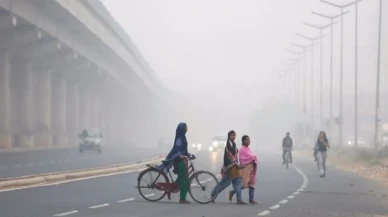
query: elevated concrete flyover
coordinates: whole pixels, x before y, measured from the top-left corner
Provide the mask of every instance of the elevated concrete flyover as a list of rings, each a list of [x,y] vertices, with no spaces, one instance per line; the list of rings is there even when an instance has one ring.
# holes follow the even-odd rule
[[[51,146],[63,146],[77,143],[77,134],[84,128],[101,128],[106,138],[116,142],[127,142],[132,135],[146,130],[144,119],[150,119],[157,109],[168,97],[168,91],[159,81],[132,42],[99,1],[75,0],[0,0],[0,148]]]

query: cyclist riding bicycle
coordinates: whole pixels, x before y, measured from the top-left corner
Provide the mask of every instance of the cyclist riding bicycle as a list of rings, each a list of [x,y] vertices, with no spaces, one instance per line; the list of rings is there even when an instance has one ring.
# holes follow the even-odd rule
[[[286,134],[286,137],[284,137],[282,142],[283,156],[282,154],[283,158],[283,164],[285,164],[285,156],[287,152],[288,151],[289,151],[290,163],[292,163],[292,153],[291,151],[293,147],[293,141],[291,137],[290,138],[290,134],[288,131]]]

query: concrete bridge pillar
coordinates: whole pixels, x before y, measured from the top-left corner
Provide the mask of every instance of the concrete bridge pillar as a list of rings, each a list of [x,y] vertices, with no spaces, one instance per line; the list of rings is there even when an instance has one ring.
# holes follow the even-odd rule
[[[81,130],[90,127],[90,101],[89,90],[90,89],[86,88],[82,90],[81,90],[79,106],[79,112],[80,116],[79,121],[80,119],[79,125],[81,126],[79,126]]]
[[[36,111],[37,119],[37,133],[35,137],[35,146],[52,146],[51,121],[51,70],[44,69],[39,71],[38,76],[38,80],[37,93],[36,97],[38,105],[38,110]]]
[[[66,115],[67,93],[67,85],[65,77],[62,73],[52,77],[52,84],[54,84],[53,88],[52,101],[52,116],[53,136],[54,134],[53,140],[53,145],[58,146],[68,145],[68,138],[66,134]]]
[[[79,103],[80,98],[79,93],[79,89],[78,84],[73,84],[71,85],[68,81],[67,88],[67,94],[68,98],[67,103],[67,112],[66,117],[67,123],[66,122],[67,131],[66,129],[69,140],[70,145],[76,145],[78,142],[78,136],[77,136],[81,131],[79,124],[80,123],[79,116],[79,110],[80,112]]]
[[[12,136],[10,132],[10,67],[10,60],[9,53],[4,50],[0,50],[0,148],[10,148],[12,144]]]
[[[33,105],[33,75],[34,74],[32,66],[30,63],[21,66],[21,73],[20,79],[21,83],[20,90],[20,109],[16,112],[20,113],[18,114],[19,122],[20,134],[18,137],[18,145],[22,147],[34,147],[35,141],[33,129],[33,114],[34,110]]]

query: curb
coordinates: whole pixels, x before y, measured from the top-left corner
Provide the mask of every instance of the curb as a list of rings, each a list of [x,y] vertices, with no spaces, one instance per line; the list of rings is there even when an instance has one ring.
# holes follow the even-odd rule
[[[153,158],[145,159],[135,163],[119,164],[102,167],[93,168],[78,170],[62,172],[41,174],[29,176],[25,176],[13,178],[0,179],[0,189],[5,189],[19,187],[23,187],[35,185],[40,184],[57,182],[75,179],[88,177],[115,173],[133,169],[139,169],[143,167],[147,164],[160,162],[164,158],[158,157]]]

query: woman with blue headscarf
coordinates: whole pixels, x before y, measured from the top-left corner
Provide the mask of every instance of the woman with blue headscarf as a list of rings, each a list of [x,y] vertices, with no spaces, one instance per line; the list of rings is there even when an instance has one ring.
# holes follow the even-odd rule
[[[190,203],[190,201],[186,200],[186,196],[188,191],[188,181],[187,164],[187,160],[184,158],[191,155],[187,149],[188,143],[185,135],[187,131],[187,127],[186,123],[180,122],[176,130],[176,134],[174,142],[174,146],[167,156],[165,160],[171,160],[170,168],[173,163],[174,167],[173,172],[178,175],[176,182],[180,187],[180,199],[179,203]]]

